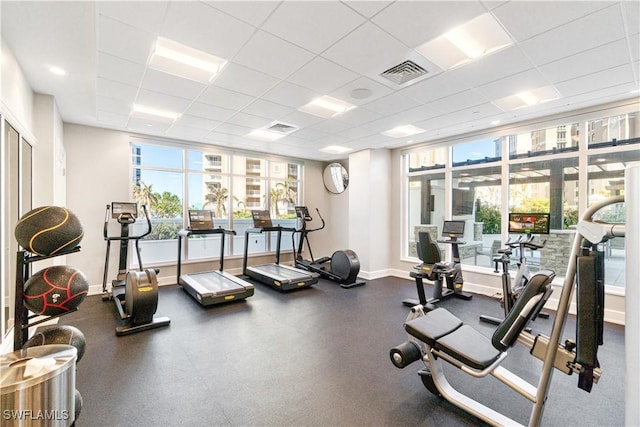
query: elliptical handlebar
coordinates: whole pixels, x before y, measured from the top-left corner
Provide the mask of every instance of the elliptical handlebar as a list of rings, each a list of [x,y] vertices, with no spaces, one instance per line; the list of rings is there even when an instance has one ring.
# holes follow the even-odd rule
[[[112,237],[108,236],[108,227],[111,207],[108,203],[106,206],[105,219],[103,231],[104,239],[107,240],[113,240],[117,241],[124,240],[139,240],[150,234],[152,231],[152,226],[148,211],[146,205],[141,206],[144,213],[147,225],[147,230],[143,233],[137,236],[120,236]],[[136,221],[127,219],[122,222],[120,216],[117,221],[123,224],[131,224]]]

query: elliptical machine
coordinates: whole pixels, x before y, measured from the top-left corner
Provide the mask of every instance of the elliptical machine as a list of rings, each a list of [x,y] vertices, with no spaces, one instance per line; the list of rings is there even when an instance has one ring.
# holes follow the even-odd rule
[[[120,202],[112,202],[111,206],[107,203],[103,233],[107,246],[103,280],[103,301],[113,300],[121,320],[125,321],[125,325],[116,327],[116,335],[121,336],[169,325],[170,321],[168,317],[154,318],[158,301],[158,290],[157,269],[149,269],[143,270],[139,245],[141,239],[151,233],[152,227],[146,205],[142,205],[147,224],[147,232],[136,236],[130,236],[130,226],[136,222],[138,211],[138,203]],[[112,240],[120,242],[118,275],[112,282],[110,291],[107,287],[107,281],[110,251],[110,247]],[[134,241],[140,271],[127,271],[128,249],[130,239]],[[120,226],[120,236],[108,236],[109,218],[116,219]]]
[[[306,206],[296,206],[295,209],[297,217],[301,223],[300,228],[295,231],[292,235],[295,261],[295,266],[319,274],[323,277],[336,282],[343,288],[351,288],[365,285],[366,282],[357,280],[357,276],[359,272],[360,266],[359,260],[355,252],[349,249],[336,251],[330,258],[325,256],[318,259],[314,259],[307,234],[324,229],[325,222],[317,208],[315,208],[322,223],[320,227],[312,229],[307,229],[307,223],[313,220]],[[310,260],[307,260],[302,257],[304,242],[306,242],[309,253]],[[296,232],[300,234],[298,245],[296,250],[295,239]]]

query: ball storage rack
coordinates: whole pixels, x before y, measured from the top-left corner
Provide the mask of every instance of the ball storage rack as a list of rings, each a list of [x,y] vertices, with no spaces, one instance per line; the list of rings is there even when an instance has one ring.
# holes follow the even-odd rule
[[[34,314],[29,316],[29,311],[24,303],[24,285],[31,275],[31,266],[34,262],[74,253],[80,251],[80,246],[77,246],[72,249],[66,251],[62,251],[52,255],[36,255],[24,250],[17,251],[16,262],[17,262],[16,275],[16,282],[14,312],[15,325],[14,326],[14,351],[21,350],[23,346],[28,339],[28,332],[30,327],[36,326],[49,320],[55,318],[77,311],[77,307],[66,312],[50,316]]]

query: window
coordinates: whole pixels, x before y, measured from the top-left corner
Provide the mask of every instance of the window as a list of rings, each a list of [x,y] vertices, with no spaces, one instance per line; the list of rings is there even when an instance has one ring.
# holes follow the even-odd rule
[[[289,226],[295,225],[295,205],[299,203],[299,189],[301,185],[302,166],[298,163],[269,160],[226,153],[209,148],[188,148],[135,141],[132,144],[132,162],[133,200],[148,206],[152,221],[153,232],[141,243],[145,262],[167,262],[176,260],[178,231],[187,225],[187,210],[192,209],[211,210],[214,220],[214,226],[235,230],[237,234],[225,248],[228,254],[243,255],[246,228],[253,227],[251,209],[267,209],[271,211],[274,222]],[[220,249],[220,235],[190,236],[183,246],[183,259],[199,259],[217,257]],[[264,252],[275,249],[275,233],[269,240],[266,235],[255,235],[249,245],[250,253]],[[291,249],[290,238],[285,233],[282,240],[282,250]]]
[[[465,220],[465,245],[460,245],[459,250],[462,264],[492,267],[492,259],[501,247],[501,209],[502,205],[501,186],[501,166],[453,170],[452,204],[452,220]]]
[[[589,147],[594,148],[602,146],[614,146],[619,144],[636,143],[640,143],[640,123],[637,112],[622,114],[589,121],[587,127]]]
[[[455,145],[452,148],[452,152],[453,166],[458,166],[499,161],[501,157],[502,138],[490,139]]]
[[[561,152],[570,151],[577,151],[579,143],[579,123],[570,123],[549,128],[530,131],[515,135],[509,138],[509,152],[510,158],[521,158]]]
[[[443,219],[465,220],[465,246],[460,246],[462,265],[489,268],[491,256],[509,237],[505,220],[509,213],[550,213],[550,233],[535,238],[546,242],[544,248],[526,253],[531,270],[551,269],[560,277],[565,274],[577,224],[582,210],[595,202],[624,193],[624,173],[627,163],[640,161],[640,128],[635,105],[630,113],[618,112],[610,117],[559,121],[557,125],[519,130],[510,135],[485,138],[434,149],[412,149],[404,155],[406,192],[405,257],[416,258],[415,244],[418,230],[429,230],[437,239]],[[605,278],[607,286],[624,287],[624,239],[616,238],[604,244],[607,258]],[[608,215],[607,220],[621,219],[620,210]]]

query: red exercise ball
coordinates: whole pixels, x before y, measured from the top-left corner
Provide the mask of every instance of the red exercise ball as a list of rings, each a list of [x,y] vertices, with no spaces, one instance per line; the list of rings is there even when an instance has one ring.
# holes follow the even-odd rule
[[[89,285],[86,277],[82,272],[75,268],[68,266],[53,266],[41,270],[28,279],[24,286],[24,303],[27,308],[37,314],[51,316],[60,314],[74,310],[83,301],[87,294]]]

